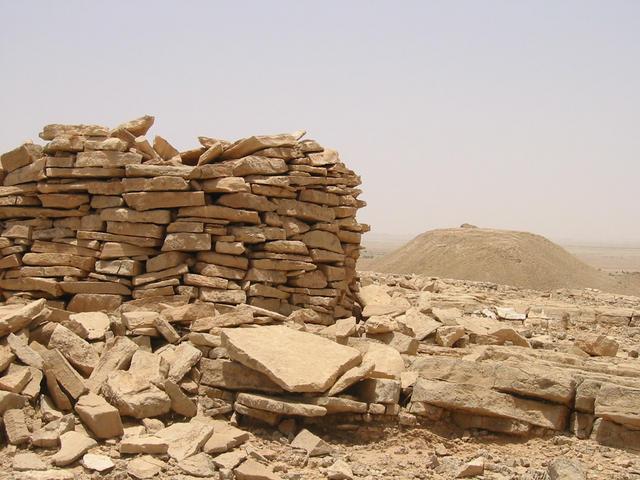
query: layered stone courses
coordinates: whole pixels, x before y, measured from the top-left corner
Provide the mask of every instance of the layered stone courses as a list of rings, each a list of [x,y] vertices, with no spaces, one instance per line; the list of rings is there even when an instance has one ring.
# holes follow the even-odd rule
[[[112,129],[94,125],[46,125],[39,136],[48,142],[42,146],[28,142],[1,156],[0,180],[0,291],[6,299],[27,291],[31,297],[54,300],[73,311],[109,311],[132,299],[188,297],[190,302],[212,302],[226,305],[249,304],[285,315],[301,308],[311,308],[327,319],[350,316],[356,291],[355,263],[359,255],[361,234],[369,229],[356,221],[356,210],[366,204],[358,199],[360,178],[340,161],[338,154],[311,140],[302,140],[303,131],[288,134],[253,136],[232,143],[199,136],[201,146],[181,153],[159,135],[152,141],[144,138],[155,119],[147,115]]]

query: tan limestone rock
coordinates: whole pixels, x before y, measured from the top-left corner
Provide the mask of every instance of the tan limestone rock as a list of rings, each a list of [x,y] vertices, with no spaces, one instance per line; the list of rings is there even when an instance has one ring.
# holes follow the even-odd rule
[[[54,349],[58,349],[71,364],[82,373],[89,376],[97,364],[100,356],[90,344],[62,325],[57,325],[53,331],[49,343],[49,348]]]
[[[250,329],[222,329],[222,337],[223,345],[228,351],[231,358],[265,374],[284,389],[293,392],[321,392],[330,388],[338,377],[347,370],[360,363],[361,359],[360,352],[352,348],[340,345],[315,335],[297,331],[281,326],[264,326]]]
[[[121,415],[130,416],[137,418],[145,418],[163,415],[169,411],[171,407],[171,400],[167,394],[153,385],[145,378],[139,376],[127,371],[115,371],[108,375],[106,380],[102,388],[102,392],[107,401],[116,407]]]
[[[123,427],[120,415],[117,409],[108,403],[101,397],[93,393],[90,393],[79,398],[75,406],[75,409],[83,423],[91,430],[96,437],[106,439],[121,436],[123,433]]]
[[[78,459],[83,455],[91,448],[97,445],[97,442],[91,438],[81,433],[74,431],[70,431],[60,435],[61,448],[51,459],[52,463],[57,466],[65,466],[73,462]]]

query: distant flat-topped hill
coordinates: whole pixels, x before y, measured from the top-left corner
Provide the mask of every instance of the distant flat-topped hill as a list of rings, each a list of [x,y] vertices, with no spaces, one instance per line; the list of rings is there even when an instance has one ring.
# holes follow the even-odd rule
[[[630,294],[640,294],[638,279],[620,275],[611,275],[598,270],[582,262],[558,245],[539,235],[524,232],[476,228],[453,228],[428,231],[418,236],[400,248],[366,263],[366,270],[390,273],[416,273],[439,277],[478,281],[485,281],[525,288],[544,290],[559,288],[597,288],[605,291]]]

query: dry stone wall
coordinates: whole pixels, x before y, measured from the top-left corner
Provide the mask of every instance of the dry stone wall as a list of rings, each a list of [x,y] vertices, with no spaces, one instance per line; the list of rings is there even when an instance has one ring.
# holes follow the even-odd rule
[[[174,300],[176,296],[223,305],[249,304],[285,315],[305,307],[308,321],[325,324],[351,314],[356,286],[355,264],[359,254],[361,234],[369,228],[356,220],[356,211],[366,203],[358,199],[360,179],[340,161],[337,151],[324,148],[313,140],[300,140],[305,132],[244,138],[233,143],[199,136],[200,147],[181,153],[160,135],[151,142],[145,137],[155,118],[146,116],[111,129],[95,125],[46,125],[39,136],[48,143],[42,146],[28,143],[2,155],[0,196],[0,289],[6,299],[18,294],[60,302],[58,306],[75,312],[117,309],[125,301],[156,298],[158,302]]]

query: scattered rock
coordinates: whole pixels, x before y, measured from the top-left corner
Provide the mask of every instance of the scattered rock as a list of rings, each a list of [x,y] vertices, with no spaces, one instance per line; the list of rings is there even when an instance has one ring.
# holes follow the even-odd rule
[[[108,456],[104,455],[93,454],[87,453],[82,457],[81,464],[86,468],[93,471],[104,472],[114,468],[115,466],[114,462]]]
[[[73,462],[78,459],[91,448],[97,445],[97,442],[91,438],[75,431],[70,431],[60,435],[61,448],[51,459],[52,463],[57,466],[65,466]]]

